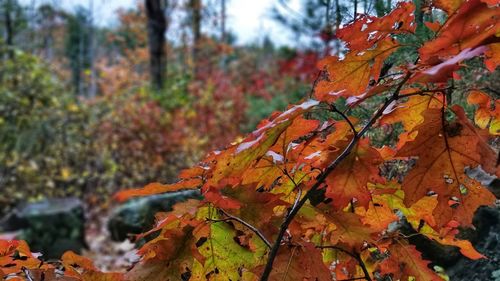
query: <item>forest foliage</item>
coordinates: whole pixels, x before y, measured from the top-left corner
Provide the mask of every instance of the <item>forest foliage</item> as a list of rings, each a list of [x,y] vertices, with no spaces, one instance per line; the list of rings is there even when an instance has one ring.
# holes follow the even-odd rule
[[[500,9],[496,1],[486,0],[435,1],[419,11],[412,2],[401,2],[389,13],[383,16],[357,15],[355,20],[339,29],[335,35],[344,42],[348,51],[341,55],[327,56],[317,64],[318,73],[308,97],[261,121],[253,132],[223,149],[213,151],[197,164],[180,172],[178,182],[170,184],[151,183],[142,188],[122,191],[115,194],[115,199],[123,201],[136,197],[187,189],[200,189],[204,199],[178,203],[171,212],[157,214],[155,228],[138,236],[151,238],[137,251],[141,259],[127,272],[103,273],[88,259],[68,251],[57,264],[41,262],[24,241],[0,241],[0,273],[22,275],[33,280],[50,277],[62,280],[393,280],[443,280],[446,276],[432,268],[410,242],[403,228],[408,226],[416,233],[444,245],[457,246],[463,255],[471,259],[486,258],[458,235],[460,229],[472,227],[472,218],[478,206],[494,204],[495,196],[477,181],[467,176],[466,169],[480,167],[489,174],[500,176],[498,155],[489,143],[500,134],[500,104],[490,89],[476,87],[476,83],[463,83],[463,68],[472,68],[477,80],[498,75],[499,53]],[[408,163],[409,171],[400,182],[380,172],[380,166],[397,161]],[[195,111],[211,114],[209,104],[202,103],[206,89],[222,87],[213,93],[225,92],[223,82],[192,86],[200,92]],[[380,141],[377,130],[397,131],[397,141],[393,143]],[[357,118],[352,115],[357,110],[369,111],[367,118]],[[155,107],[144,102],[145,112],[155,112]],[[465,95],[469,105],[461,104],[460,95]],[[153,115],[150,122],[161,122]],[[123,116],[135,117],[126,110]],[[439,14],[438,20],[428,15]],[[468,117],[475,106],[474,116]]]

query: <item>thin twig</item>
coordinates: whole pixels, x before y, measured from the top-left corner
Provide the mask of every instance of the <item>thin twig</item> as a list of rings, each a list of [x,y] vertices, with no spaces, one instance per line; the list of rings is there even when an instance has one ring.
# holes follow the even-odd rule
[[[268,248],[272,248],[272,245],[263,234],[261,231],[260,231],[255,227],[249,223],[239,218],[228,213],[221,209],[219,209],[221,213],[227,217],[228,218],[222,219],[213,219],[209,218],[208,220],[214,222],[224,222],[229,220],[233,220],[238,222],[240,223],[249,229],[253,232],[265,243]]]
[[[354,135],[356,135],[358,134],[357,131],[354,126],[350,119],[347,117],[345,113],[339,110],[338,110],[334,104],[331,104],[330,107],[332,111],[337,113],[348,123],[350,127],[353,132]]]

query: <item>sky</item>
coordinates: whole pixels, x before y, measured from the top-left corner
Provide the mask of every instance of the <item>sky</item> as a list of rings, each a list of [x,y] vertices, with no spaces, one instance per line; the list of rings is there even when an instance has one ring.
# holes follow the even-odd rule
[[[243,44],[256,41],[267,35],[278,45],[284,45],[293,43],[291,36],[285,29],[271,19],[269,14],[272,6],[277,1],[271,0],[228,0],[227,5],[227,25],[237,36],[239,44]],[[124,8],[133,7],[137,0],[19,0],[24,4],[30,4],[51,3],[55,5],[61,6],[71,11],[78,5],[88,7],[93,4],[95,14],[96,24],[101,25],[108,25],[113,23],[116,19],[115,11],[119,8]]]

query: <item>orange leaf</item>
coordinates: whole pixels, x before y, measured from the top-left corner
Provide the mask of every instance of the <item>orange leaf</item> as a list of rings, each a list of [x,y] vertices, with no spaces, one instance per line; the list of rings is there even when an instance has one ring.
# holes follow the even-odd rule
[[[371,197],[370,193],[367,188],[367,182],[384,182],[383,178],[379,176],[378,165],[384,162],[378,151],[370,146],[368,139],[361,139],[358,143],[349,156],[329,175],[325,181],[328,187],[325,195],[333,200],[332,203],[335,209],[342,209],[354,199],[357,205],[367,208]]]
[[[404,33],[414,33],[416,26],[414,22],[414,11],[415,7],[413,3],[409,2],[399,2],[396,8],[392,12],[385,16],[379,18],[367,15],[363,15],[352,23],[340,29],[336,34],[341,39],[346,42],[347,47],[351,50],[363,50],[371,48],[376,43],[385,39],[393,34]]]
[[[388,249],[389,253],[389,257],[387,259],[380,263],[380,270],[382,275],[391,274],[394,280],[411,280],[415,277],[415,280],[436,281],[440,281],[444,280],[441,278],[432,270],[428,266],[430,262],[423,260],[420,254],[413,245],[409,245],[405,242],[401,241],[396,241],[390,245]]]
[[[429,42],[425,43],[423,47],[419,50],[422,61],[425,63],[434,65],[452,56],[458,55],[462,51],[468,49],[473,49],[483,44],[490,38],[494,41],[495,34],[499,31],[500,25],[498,18],[500,15],[500,10],[496,7],[490,7],[479,0],[471,0],[463,3],[456,12],[451,15],[438,33],[436,39]]]
[[[371,80],[375,81],[378,80],[383,63],[386,58],[396,50],[399,45],[390,39],[385,39],[377,44],[377,47],[365,51],[355,52],[350,52],[342,59],[335,56],[327,57],[320,62],[320,68],[326,69],[329,79],[320,81],[316,87],[315,96],[319,101],[332,102],[341,97],[360,96],[364,94]]]
[[[197,189],[203,184],[201,179],[194,178],[171,184],[167,184],[153,183],[149,184],[142,188],[137,189],[125,190],[118,192],[114,195],[115,200],[122,202],[127,200],[133,197],[138,197],[151,195],[177,191],[181,190],[192,189]]]
[[[406,157],[417,156],[418,160],[416,165],[405,178],[403,182],[403,189],[405,193],[405,203],[413,204],[430,192],[438,193],[438,205],[434,212],[439,226],[445,225],[449,220],[454,219],[465,225],[470,225],[474,212],[479,206],[491,204],[494,200],[494,196],[487,190],[475,181],[467,177],[464,168],[469,167],[475,167],[479,165],[491,173],[500,173],[495,167],[496,155],[482,137],[483,133],[476,130],[465,118],[462,112],[457,111],[458,117],[452,124],[442,119],[441,110],[437,109],[428,109],[424,114],[424,122],[413,130],[418,133],[414,141],[407,142],[397,153],[395,157]],[[458,203],[450,206],[447,201],[452,199]]]

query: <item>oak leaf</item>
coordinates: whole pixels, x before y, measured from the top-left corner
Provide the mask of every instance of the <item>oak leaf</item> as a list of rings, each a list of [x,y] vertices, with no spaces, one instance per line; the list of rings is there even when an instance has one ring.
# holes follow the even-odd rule
[[[490,173],[500,173],[495,166],[496,155],[483,138],[483,133],[478,131],[473,127],[460,110],[456,110],[458,116],[454,122],[447,122],[439,109],[428,109],[424,114],[424,122],[413,130],[419,133],[414,140],[408,142],[397,152],[396,157],[419,157],[416,165],[405,178],[402,185],[405,193],[405,203],[413,204],[431,192],[438,193],[438,205],[434,212],[439,226],[445,225],[449,221],[453,219],[464,225],[470,225],[474,212],[479,206],[491,204],[494,200],[494,196],[477,182],[467,177],[464,171],[466,167],[475,167],[480,165]],[[449,200],[454,200],[455,204],[450,204]]]
[[[385,39],[377,44],[373,49],[369,49],[365,51],[354,52],[350,52],[342,59],[336,56],[328,57],[319,62],[320,69],[325,69],[328,74],[328,80],[321,80],[316,87],[315,96],[319,101],[332,102],[341,97],[360,96],[364,94],[371,81],[376,81],[378,80],[383,63],[388,56],[398,49],[399,44],[390,39]]]

